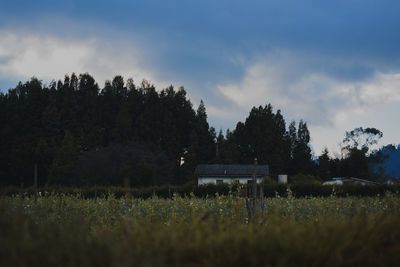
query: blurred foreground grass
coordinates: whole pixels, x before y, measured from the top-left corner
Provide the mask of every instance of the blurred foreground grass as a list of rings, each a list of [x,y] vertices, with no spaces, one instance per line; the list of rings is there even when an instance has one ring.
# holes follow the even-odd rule
[[[233,195],[202,199],[191,196],[183,198],[176,196],[171,199],[152,198],[147,200],[123,198],[116,199],[113,195],[98,199],[83,199],[78,195],[66,195],[43,193],[36,204],[29,196],[4,197],[0,199],[0,266],[295,266],[395,266],[400,261],[400,195],[391,193],[381,197],[347,198],[305,198],[283,197],[267,198],[257,220],[249,220],[244,199]]]

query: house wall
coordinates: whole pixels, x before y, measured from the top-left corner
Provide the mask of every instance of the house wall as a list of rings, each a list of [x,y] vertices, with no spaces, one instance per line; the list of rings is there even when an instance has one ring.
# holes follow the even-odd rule
[[[252,180],[254,178],[250,177],[231,178],[221,177],[199,177],[198,179],[198,183],[199,185],[204,184],[216,184],[217,182],[217,180],[222,180],[223,183],[225,183],[229,184],[236,180],[240,182],[239,183],[243,184],[247,184],[248,182],[248,180]],[[263,178],[257,178],[257,183],[261,183]]]

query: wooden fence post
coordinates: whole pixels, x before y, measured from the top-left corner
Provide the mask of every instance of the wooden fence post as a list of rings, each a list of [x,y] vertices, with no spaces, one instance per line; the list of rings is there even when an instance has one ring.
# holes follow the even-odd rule
[[[95,183],[95,197],[94,195],[95,199],[95,203],[97,200],[97,193],[98,195],[97,188],[97,183]]]
[[[20,184],[20,193],[19,191],[20,201],[21,209],[23,209],[24,201],[23,190],[24,184],[22,181]]]
[[[131,191],[130,183],[130,179],[127,175],[124,179],[124,186],[126,190],[125,197],[127,199],[131,198],[131,194],[130,189]]]
[[[264,183],[263,181],[260,185],[260,206],[261,212],[260,210],[261,214],[260,213],[262,219],[263,216],[264,208],[264,193],[263,191]]]
[[[37,203],[38,195],[38,184],[37,169],[37,162],[34,166],[34,200],[35,204]]]
[[[252,198],[252,202],[253,216],[255,220],[257,217],[256,205],[257,199],[257,167],[258,161],[257,163],[257,158],[255,158],[254,161],[253,182],[253,187]]]

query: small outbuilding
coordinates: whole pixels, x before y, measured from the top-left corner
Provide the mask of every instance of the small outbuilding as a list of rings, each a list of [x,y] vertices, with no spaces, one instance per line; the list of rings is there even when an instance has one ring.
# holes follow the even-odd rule
[[[352,177],[334,177],[336,178],[332,178],[332,180],[323,182],[322,185],[342,185],[347,183],[351,183],[363,185],[369,185],[380,184],[377,182],[371,181],[363,179]]]
[[[390,178],[392,179],[388,179],[386,182],[386,184],[391,185],[399,185],[400,183],[400,178]]]
[[[269,175],[269,170],[268,165],[237,165],[215,164],[204,164],[202,165],[198,165],[195,170],[195,175],[197,178],[199,185],[212,183],[213,184],[225,183],[229,184],[236,181],[242,184],[252,183],[253,175],[255,174],[258,183],[262,182],[263,178]]]

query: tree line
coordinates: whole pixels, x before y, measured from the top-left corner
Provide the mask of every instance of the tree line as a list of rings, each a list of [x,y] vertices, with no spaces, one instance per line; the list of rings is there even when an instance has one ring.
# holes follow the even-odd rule
[[[215,129],[208,124],[205,106],[203,100],[195,110],[183,87],[177,89],[172,86],[158,91],[153,84],[145,80],[138,85],[131,79],[126,80],[121,76],[116,76],[101,88],[89,73],[66,76],[63,81],[52,82],[47,86],[35,77],[24,83],[20,82],[17,86],[6,93],[0,93],[0,184],[5,185],[31,185],[34,165],[38,166],[39,180],[40,184],[70,185],[120,185],[125,182],[135,186],[143,186],[163,184],[183,184],[194,179],[193,174],[195,166],[202,163],[249,164],[257,157],[259,164],[268,164],[272,175],[280,173],[296,174],[298,173],[318,175],[326,179],[337,174],[346,174],[349,170],[345,159],[330,159],[326,150],[319,158],[319,163],[313,161],[310,146],[310,133],[304,121],[286,123],[280,111],[274,111],[271,104],[252,108],[246,120],[238,123],[232,131],[228,129],[225,134],[221,130],[217,133]],[[363,149],[359,149],[362,153],[360,160],[370,160]],[[356,153],[358,148],[353,146],[348,150]]]

